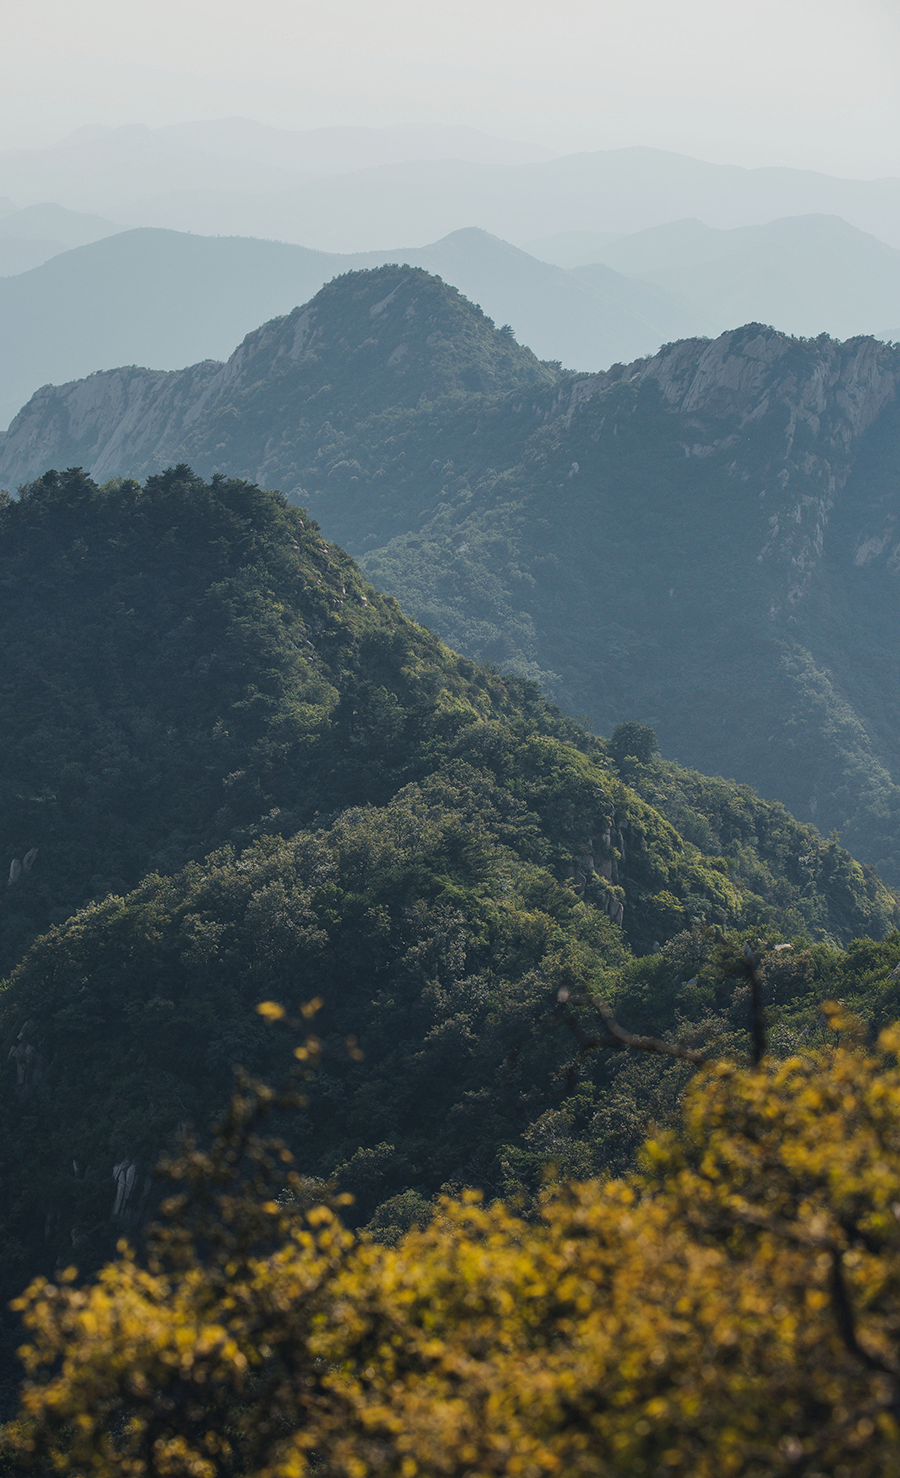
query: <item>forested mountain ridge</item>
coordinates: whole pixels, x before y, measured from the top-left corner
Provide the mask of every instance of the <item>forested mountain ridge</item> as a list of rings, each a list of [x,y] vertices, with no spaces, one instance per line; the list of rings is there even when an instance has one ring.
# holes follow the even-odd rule
[[[0,484],[11,486],[40,474],[50,465],[83,465],[96,477],[146,474],[171,462],[170,452],[202,425],[231,453],[236,429],[239,433],[241,466],[251,459],[264,462],[280,445],[293,446],[299,432],[301,447],[337,417],[343,429],[374,413],[429,405],[448,396],[495,394],[556,383],[557,374],[451,287],[418,268],[390,266],[336,277],[307,304],[249,334],[224,365],[211,360],[174,373],[131,368],[97,373],[65,387],[46,386],[38,392],[0,440]],[[275,386],[282,417],[291,428],[275,428],[266,389]],[[254,401],[236,415],[235,400],[250,395]]]
[[[7,968],[34,934],[64,920],[82,901],[129,889],[151,870],[170,874],[222,844],[246,845],[263,832],[285,834],[348,805],[386,803],[402,785],[430,774],[470,722],[496,721],[578,747],[603,772],[616,771],[605,743],[548,707],[532,684],[481,669],[450,651],[365,582],[346,553],[324,541],[305,513],[247,483],[215,477],[208,485],[183,465],[140,484],[125,480],[98,487],[78,471],[50,473],[0,505],[2,748],[6,758],[0,790],[5,868],[37,849],[41,861],[21,874],[12,866],[2,922],[2,961]],[[861,913],[836,894],[823,911],[807,867],[775,889],[786,863],[770,839],[787,827],[803,852],[826,845],[782,811],[723,781],[707,781],[701,798],[688,799],[690,772],[636,762],[626,773],[701,851],[719,857],[744,826],[726,819],[731,805],[747,816],[755,852],[774,873],[760,895],[794,911],[790,921],[843,939],[884,923],[894,906],[885,890],[858,883]],[[626,933],[643,948],[666,932],[669,903],[658,919],[641,884],[642,910],[627,912]],[[587,816],[565,824],[575,829],[555,865],[573,868],[594,828]],[[610,913],[623,915],[612,863],[604,873]],[[685,860],[684,893],[700,896]]]
[[[458,649],[538,678],[557,701],[607,731],[635,715],[657,728],[664,752],[701,769],[744,779],[827,831],[836,828],[856,853],[900,881],[900,760],[896,599],[900,349],[871,340],[797,340],[760,325],[667,346],[650,358],[597,375],[566,375],[537,361],[445,284],[409,268],[388,267],[335,280],[306,307],[251,334],[225,366],[201,365],[173,376],[124,369],[36,395],[2,442],[0,470],[84,463],[103,475],[151,470],[184,457],[208,476],[220,469],[278,487],[305,507],[407,608]]]
[[[844,969],[875,1013],[890,1009],[897,937],[844,958],[828,942],[888,934],[898,920],[897,900],[844,850],[747,789],[660,762],[640,725],[611,747],[546,705],[534,685],[458,658],[364,581],[350,559],[279,495],[224,477],[206,484],[183,466],[147,481],[94,485],[81,473],[49,474],[0,508],[2,827],[10,880],[1,897],[7,981],[0,1003],[7,1090],[0,1098],[4,1293],[60,1258],[91,1266],[152,1205],[151,1165],[185,1119],[203,1127],[225,1103],[235,1062],[276,1079],[290,1061],[292,1038],[271,1033],[254,1011],[259,1000],[282,1000],[290,1011],[321,995],[322,1068],[306,1111],[288,1124],[305,1175],[337,1178],[358,1197],[356,1217],[401,1225],[445,1183],[533,1188],[549,1158],[584,1171],[629,1159],[649,1113],[676,1104],[684,1072],[632,1078],[601,1051],[582,1061],[578,1031],[597,1032],[592,991],[618,1004],[630,1026],[672,1030],[717,1049],[742,1041],[747,1001],[722,983],[716,957],[722,930],[758,941],[795,935],[796,959],[773,954],[770,985],[784,1031],[814,1030],[819,993]]]

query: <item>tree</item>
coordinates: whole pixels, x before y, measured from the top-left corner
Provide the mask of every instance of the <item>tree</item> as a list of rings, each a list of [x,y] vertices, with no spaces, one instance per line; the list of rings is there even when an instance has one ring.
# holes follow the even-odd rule
[[[633,758],[646,765],[659,750],[658,740],[653,728],[633,720],[617,724],[609,742],[610,753],[619,766],[628,758]]]
[[[126,1246],[95,1283],[78,1289],[71,1269],[54,1285],[39,1280],[19,1301],[30,1335],[21,1419],[6,1434],[14,1458],[46,1472],[143,1475],[395,1475],[711,1475],[853,1474],[853,1478],[885,1478],[897,1470],[900,1298],[900,1025],[866,1051],[833,1003],[823,1009],[842,1042],[823,1051],[748,1067],[719,1062],[700,1071],[687,1095],[682,1132],[647,1143],[640,1175],[550,1191],[534,1222],[470,1195],[442,1202],[430,1224],[409,1231],[391,1247],[349,1236],[331,1205],[310,1204],[309,1190],[285,1173],[285,1151],[255,1134],[268,1095],[245,1085],[208,1155],[191,1147],[168,1171],[181,1186],[142,1266]]]

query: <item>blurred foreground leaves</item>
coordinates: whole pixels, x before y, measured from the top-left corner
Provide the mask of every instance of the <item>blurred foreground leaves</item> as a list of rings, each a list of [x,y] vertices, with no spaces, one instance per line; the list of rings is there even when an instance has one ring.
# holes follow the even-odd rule
[[[312,1205],[277,1145],[256,1136],[263,1097],[244,1086],[208,1154],[190,1147],[169,1169],[178,1191],[142,1265],[125,1245],[95,1283],[77,1288],[73,1269],[53,1284],[38,1279],[20,1302],[30,1339],[22,1414],[5,1432],[9,1454],[41,1471],[126,1475],[393,1475],[661,1475],[892,1474],[898,1467],[900,1297],[900,1027],[889,1028],[866,1050],[839,1009],[828,1005],[829,1044],[752,1070],[724,1061],[700,1072],[687,1092],[682,1127],[645,1145],[641,1172],[628,1178],[568,1185],[548,1194],[533,1221],[470,1193],[441,1203],[430,1223],[410,1228],[391,1248],[346,1231],[333,1204]]]

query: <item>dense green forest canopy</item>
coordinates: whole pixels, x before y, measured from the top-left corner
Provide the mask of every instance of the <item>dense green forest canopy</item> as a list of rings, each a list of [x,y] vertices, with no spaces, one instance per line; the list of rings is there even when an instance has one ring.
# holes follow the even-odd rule
[[[89,1269],[154,1206],[153,1164],[185,1122],[204,1127],[226,1104],[236,1063],[277,1081],[292,1063],[290,1039],[256,1015],[260,1000],[280,1000],[293,1013],[318,996],[321,1069],[305,1107],[282,1125],[311,1184],[335,1179],[357,1198],[352,1216],[391,1239],[442,1189],[468,1185],[533,1198],[550,1163],[573,1175],[627,1167],[651,1118],[674,1115],[690,1066],[676,1059],[634,1065],[611,1050],[594,1001],[609,1002],[631,1029],[663,1032],[714,1053],[746,1050],[747,1000],[720,967],[723,948],[793,942],[769,955],[765,972],[779,1041],[816,1033],[820,1000],[840,993],[880,1020],[895,1005],[898,903],[872,870],[744,785],[704,777],[661,759],[645,725],[619,732],[633,742],[611,746],[545,703],[535,685],[459,658],[364,581],[352,561],[280,494],[180,466],[146,480],[95,485],[78,470],[49,474],[0,508],[2,619],[2,830],[11,882],[2,890],[5,983],[0,1004],[7,1087],[0,1102],[3,1292],[13,1296],[31,1272],[73,1258]]]

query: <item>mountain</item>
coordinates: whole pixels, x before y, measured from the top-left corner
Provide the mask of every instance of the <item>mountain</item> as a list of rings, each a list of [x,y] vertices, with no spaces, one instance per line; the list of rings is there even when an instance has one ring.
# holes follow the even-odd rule
[[[423,241],[438,238],[473,222],[506,240],[523,244],[546,236],[550,224],[558,232],[630,233],[689,216],[723,229],[807,214],[834,215],[890,244],[900,247],[900,180],[846,180],[794,169],[748,169],[712,164],[654,149],[633,148],[586,154],[577,154],[535,163],[495,166],[461,159],[404,161],[303,180],[283,188],[242,190],[218,185],[213,179],[150,195],[103,209],[136,225],[157,225],[209,234],[226,232],[270,236],[343,252],[379,248],[389,240]],[[0,166],[0,188],[7,188],[3,171]]]
[[[281,130],[245,118],[235,117],[150,128],[144,125],[86,126],[50,147],[0,151],[0,180],[19,205],[32,205],[51,198],[77,210],[113,211],[150,196],[179,191],[191,193],[221,190],[226,196],[251,197],[261,192],[282,190],[308,179],[417,160],[460,160],[483,166],[511,166],[553,158],[553,151],[460,126],[329,127],[310,130]]]
[[[592,264],[602,260],[605,250],[622,237],[622,232],[599,232],[584,230],[558,232],[523,243],[524,249],[539,259],[566,268]],[[668,225],[664,225],[659,229],[666,230]]]
[[[647,281],[683,297],[715,333],[748,319],[771,323],[790,333],[812,337],[825,331],[839,338],[879,331],[885,323],[900,320],[900,251],[834,217],[804,216],[719,233],[704,246],[698,241],[690,259],[684,241],[675,259],[667,261],[660,250],[654,267],[644,232],[643,253],[631,237],[633,271]],[[628,244],[622,241],[603,255],[611,267],[629,260]]]
[[[0,218],[0,265],[4,250],[54,256],[38,269],[0,283],[0,331],[7,351],[0,372],[0,420],[7,423],[37,387],[129,363],[171,370],[199,360],[225,358],[236,341],[260,323],[307,300],[331,277],[347,271],[399,261],[438,274],[483,307],[498,323],[507,323],[539,356],[574,369],[593,370],[651,353],[662,343],[699,334],[716,334],[737,321],[774,322],[788,333],[853,335],[900,320],[900,252],[834,218],[803,217],[722,232],[690,220],[620,238],[604,251],[608,259],[565,270],[472,227],[425,246],[343,255],[250,238],[207,238],[154,229],[118,231],[112,223],[43,205]],[[62,254],[58,241],[13,240],[13,234],[37,228],[94,240]]]
[[[390,266],[335,278],[306,306],[248,336],[226,364],[206,363],[166,375],[137,369],[99,373],[68,387],[41,390],[3,438],[2,478],[27,459],[43,469],[48,452],[59,462],[80,460],[102,478],[124,465],[136,471],[155,463],[160,446],[178,444],[200,417],[225,415],[227,425],[232,399],[283,375],[318,430],[383,415],[404,420],[424,404],[481,405],[485,393],[527,392],[557,384],[557,370],[541,362],[452,288],[420,269]],[[269,440],[269,427],[256,415],[253,433]],[[48,412],[43,424],[34,415],[39,404]],[[242,456],[259,454],[256,446]]]
[[[145,195],[174,189],[215,188],[246,193],[287,188],[296,181],[296,172],[258,159],[222,156],[142,125],[129,125],[117,128],[90,127],[79,130],[56,145],[42,148],[7,150],[0,153],[0,189],[22,208],[49,200],[76,211],[84,211],[121,219],[121,209]]]
[[[377,266],[387,262],[414,265],[439,276],[484,308],[495,320],[512,324],[518,337],[543,358],[559,360],[570,368],[593,368],[630,356],[627,346],[640,343],[644,352],[697,329],[697,318],[678,295],[652,284],[635,282],[623,274],[602,268],[592,275],[568,272],[541,262],[529,254],[478,229],[468,227],[422,249],[360,254],[344,260],[347,269]]]
[[[585,713],[602,733],[631,717],[654,725],[665,753],[704,771],[736,776],[828,832],[835,828],[858,855],[900,881],[896,579],[900,350],[868,339],[803,341],[754,324],[719,337],[671,344],[648,359],[593,376],[564,376],[536,361],[445,285],[413,269],[388,267],[336,279],[306,307],[249,335],[225,366],[202,365],[169,377],[128,369],[38,394],[12,425],[0,452],[4,482],[41,466],[84,464],[103,477],[152,470],[185,458],[205,474],[234,472],[281,489],[310,510],[384,588],[459,650],[538,678],[569,711]]]
[[[213,241],[161,231],[128,231],[55,256],[34,270],[0,282],[0,332],[7,350],[0,374],[0,417],[11,417],[36,385],[83,375],[115,363],[142,363],[171,369],[199,358],[222,356],[252,326],[308,297],[334,272],[333,259],[281,243],[227,239]]]
[[[852,225],[900,248],[900,181],[842,179],[809,171],[775,168],[751,169],[712,164],[669,152],[641,147],[541,158],[539,150],[463,130],[324,130],[295,135],[238,119],[152,130],[141,126],[84,129],[52,148],[0,153],[0,191],[22,206],[52,199],[74,210],[95,212],[134,226],[152,226],[201,233],[267,237],[344,253],[383,248],[388,241],[427,242],[473,224],[520,245],[564,232],[630,233],[689,216],[723,229],[813,213],[839,216]]]
[[[66,250],[65,244],[53,238],[14,238],[6,240],[0,238],[0,278],[17,275],[29,271],[62,252]]]
[[[900,252],[832,217],[799,217],[721,232],[696,221],[679,221],[620,238],[594,253],[604,259],[568,269],[543,261],[480,229],[465,228],[427,246],[344,255],[251,238],[207,238],[154,229],[122,231],[108,221],[42,205],[0,218],[0,266],[7,251],[11,268],[51,256],[42,267],[0,283],[0,331],[7,351],[0,372],[0,421],[7,423],[37,387],[129,363],[170,370],[199,360],[224,358],[236,341],[260,323],[309,299],[332,275],[398,261],[438,274],[516,332],[540,357],[589,371],[651,353],[662,343],[699,334],[717,334],[738,321],[773,322],[788,333],[851,336],[900,320]],[[64,252],[63,241],[87,243]],[[27,239],[40,229],[48,237]]]
[[[124,229],[103,218],[69,210],[50,202],[0,214],[0,277],[25,272],[67,249],[96,241]]]
[[[59,242],[62,249],[85,245],[124,230],[124,228],[104,218],[73,211],[52,203],[42,203],[4,213],[0,218],[0,240],[30,240],[42,237],[51,238]]]
[[[900,321],[900,251],[835,216],[807,215],[721,230],[694,219],[678,220],[608,239],[584,232],[531,244],[535,255],[570,268],[578,281],[591,282],[601,266],[629,276],[637,285],[653,284],[668,291],[694,321],[694,330],[717,334],[739,322],[752,321],[770,322],[787,333],[812,337],[824,331],[841,338],[861,333],[880,333],[886,323]]]
[[[546,705],[533,685],[457,657],[363,579],[351,560],[280,496],[223,476],[206,483],[183,466],[146,481],[97,486],[80,473],[49,474],[0,508],[1,722],[0,828],[9,870],[0,915],[6,985],[0,999],[6,1090],[0,1097],[0,1316],[13,1343],[7,1300],[32,1273],[76,1261],[84,1274],[144,1220],[159,1196],[150,1171],[186,1120],[204,1128],[228,1100],[235,1063],[278,1082],[293,1060],[294,1033],[272,1030],[255,1010],[266,999],[315,1017],[321,1070],[282,1122],[313,1185],[333,1176],[356,1195],[355,1221],[407,1222],[452,1182],[534,1194],[549,1160],[564,1155],[585,1172],[628,1164],[650,1113],[675,1112],[687,1064],[669,1059],[636,1076],[614,1051],[583,1048],[582,1037],[603,1029],[591,996],[601,991],[633,1029],[667,1030],[715,1052],[742,1050],[747,1038],[747,995],[724,975],[720,943],[794,936],[795,952],[771,954],[766,988],[783,1035],[814,1030],[820,994],[886,978],[872,1014],[889,1008],[896,939],[875,945],[899,919],[896,899],[840,847],[743,788],[662,763],[640,727],[609,746]],[[448,298],[426,279],[415,298],[401,280],[370,322],[376,332],[399,299],[411,336],[397,402],[415,408],[418,387],[453,398],[477,359],[482,412],[504,377],[528,400],[546,377],[531,358],[453,298],[467,340],[431,340],[432,363],[420,360],[428,302]],[[403,431],[383,374],[382,343],[360,367],[361,391]],[[330,291],[345,331],[363,285],[353,280]],[[864,934],[868,944],[847,958],[827,942]]]
[[[500,323],[509,322],[539,355],[585,369],[652,351],[663,341],[690,331],[697,325],[678,299],[657,286],[636,284],[605,268],[590,282],[538,261],[479,230],[465,230],[425,248],[341,257],[279,242],[234,238],[207,238],[150,229],[125,232],[58,256],[37,270],[0,284],[0,330],[6,351],[0,373],[0,416],[6,424],[39,385],[67,380],[130,362],[168,370],[200,359],[225,357],[238,339],[262,322],[307,300],[331,277],[351,269],[400,260],[437,272],[483,306]]]

